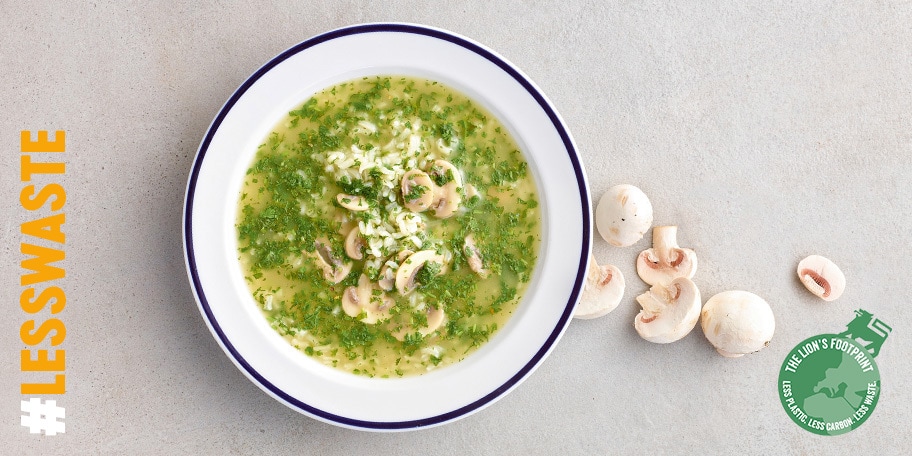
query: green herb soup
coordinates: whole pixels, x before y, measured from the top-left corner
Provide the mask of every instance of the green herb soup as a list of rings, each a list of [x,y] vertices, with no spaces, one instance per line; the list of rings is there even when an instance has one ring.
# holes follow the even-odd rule
[[[370,377],[396,377],[419,374],[460,361],[491,338],[516,309],[533,273],[540,240],[540,210],[532,175],[517,145],[496,118],[462,94],[439,83],[414,77],[367,77],[333,86],[313,96],[281,122],[259,148],[245,179],[240,199],[237,226],[239,258],[252,294],[272,327],[303,353],[330,366]]]

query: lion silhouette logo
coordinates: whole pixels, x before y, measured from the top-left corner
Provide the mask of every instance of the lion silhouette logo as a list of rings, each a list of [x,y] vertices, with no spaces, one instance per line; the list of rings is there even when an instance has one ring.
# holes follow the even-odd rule
[[[885,341],[892,330],[892,328],[873,316],[869,311],[859,309],[854,311],[856,316],[847,326],[847,330],[838,335],[859,342],[871,355],[876,357]]]

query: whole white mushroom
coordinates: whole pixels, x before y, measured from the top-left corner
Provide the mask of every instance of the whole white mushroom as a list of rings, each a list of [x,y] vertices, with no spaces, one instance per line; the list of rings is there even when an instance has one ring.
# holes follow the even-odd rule
[[[764,299],[750,292],[737,290],[718,293],[709,299],[703,307],[701,314],[701,325],[706,337],[721,355],[728,357],[738,357],[761,350],[769,344],[775,330],[775,318],[769,305]]]
[[[653,209],[650,201],[643,191],[637,187],[627,184],[621,184],[611,188],[600,198],[595,212],[596,226],[601,236],[613,246],[624,247],[632,245],[641,239],[651,226],[653,221]]]

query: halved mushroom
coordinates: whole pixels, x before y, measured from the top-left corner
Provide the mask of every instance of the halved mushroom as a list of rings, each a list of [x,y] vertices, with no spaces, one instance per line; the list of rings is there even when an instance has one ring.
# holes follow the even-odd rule
[[[363,250],[365,243],[358,226],[356,226],[350,230],[346,237],[344,245],[346,254],[351,258],[355,260],[361,260],[363,257]]]
[[[819,255],[810,255],[798,263],[797,273],[801,281],[807,289],[825,301],[832,301],[840,297],[844,290],[846,281],[844,274],[837,265],[830,260]]]
[[[315,242],[315,249],[311,254],[317,264],[322,270],[325,279],[331,283],[335,284],[340,282],[350,273],[352,266],[351,262],[346,262],[334,255],[330,246],[329,242],[324,239],[320,239]]]
[[[590,254],[590,262],[587,272],[586,283],[579,303],[574,313],[574,318],[585,319],[592,319],[606,315],[615,309],[622,299],[625,288],[625,278],[619,269],[612,265],[598,265],[594,257]]]
[[[429,307],[427,311],[427,326],[418,330],[425,336],[435,331],[442,325],[445,319],[445,312],[439,308]]]
[[[458,209],[462,199],[459,188],[454,181],[450,181],[442,187],[438,187],[434,195],[434,200],[430,207],[433,215],[438,218],[448,218],[455,214]]]
[[[363,279],[367,277],[362,274],[359,278],[358,287],[352,286],[347,287],[343,292],[341,300],[343,312],[352,317],[357,317],[361,312],[362,307],[369,301],[371,291],[370,283],[364,284]]]
[[[390,316],[390,309],[395,305],[395,301],[384,293],[375,293],[371,281],[366,275],[362,274],[359,278],[357,287],[350,286],[345,289],[342,296],[342,307],[344,312],[351,317],[357,317],[363,313],[364,316],[361,321],[367,324],[374,324],[380,321],[387,320]]]
[[[653,343],[670,343],[685,337],[695,326],[700,317],[701,301],[699,290],[691,280],[685,277],[677,277],[668,286],[660,284],[654,285],[646,292],[636,298],[642,309],[635,319],[635,329],[642,338]]]
[[[396,271],[387,264],[385,262],[380,271],[380,277],[378,281],[378,284],[380,288],[386,291],[391,291],[395,286]],[[406,249],[399,252],[396,256],[396,263],[400,265],[407,258],[414,253],[413,251]]]
[[[451,162],[444,160],[435,160],[431,166],[428,173],[430,176],[438,186],[443,186],[454,181],[457,187],[462,187],[462,179],[459,170]]]
[[[382,289],[386,291],[390,291],[394,288],[395,284],[395,271],[391,269],[388,265],[384,265],[380,271],[380,277],[378,280],[378,286]]]
[[[396,272],[396,278],[395,285],[400,294],[405,295],[414,290],[417,286],[416,277],[419,271],[429,263],[437,263],[442,265],[444,260],[442,255],[433,250],[422,250],[411,255],[401,263]]]
[[[403,176],[401,182],[401,190],[405,207],[412,212],[422,212],[428,209],[431,205],[435,198],[436,187],[433,181],[429,175],[422,170],[413,169],[406,172]]]
[[[701,325],[705,336],[721,355],[734,358],[758,351],[769,345],[775,330],[775,317],[768,303],[760,297],[747,291],[734,290],[719,293],[711,297],[703,308],[701,316]]]
[[[476,245],[473,234],[470,234],[465,238],[463,250],[470,268],[474,272],[482,278],[487,278],[490,271],[484,268],[482,259],[480,253],[480,251]]]
[[[435,160],[428,173],[437,186],[430,208],[436,218],[447,218],[452,216],[457,211],[462,200],[462,179],[459,170],[450,162],[443,160]]]
[[[340,206],[355,212],[365,211],[369,209],[369,205],[366,198],[361,196],[345,194],[346,193],[340,193],[335,197]]]
[[[697,257],[693,250],[678,247],[676,239],[677,226],[658,226],[653,229],[653,247],[641,252],[637,259],[637,272],[641,279],[649,285],[666,284],[678,277],[692,278],[697,268]]]
[[[427,326],[423,326],[418,328],[414,328],[409,326],[402,326],[397,328],[390,333],[398,340],[401,341],[405,340],[406,335],[418,332],[420,335],[425,337],[431,334],[444,324],[445,318],[445,312],[441,309],[432,307],[428,307],[425,312],[427,322]]]

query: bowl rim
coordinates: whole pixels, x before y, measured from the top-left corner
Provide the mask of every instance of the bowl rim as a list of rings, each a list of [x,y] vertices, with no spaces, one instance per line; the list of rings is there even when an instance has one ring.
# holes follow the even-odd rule
[[[490,49],[468,38],[440,28],[408,23],[379,22],[346,26],[320,34],[294,45],[268,61],[244,81],[231,95],[221,108],[208,128],[200,144],[189,174],[184,203],[182,228],[185,264],[195,298],[206,323],[216,340],[228,356],[245,375],[268,394],[293,409],[324,422],[355,429],[381,431],[398,431],[430,427],[446,423],[470,415],[493,403],[517,386],[541,364],[565,331],[571,319],[585,280],[591,249],[591,200],[586,176],[574,142],[564,122],[551,103],[536,85],[514,65]],[[338,38],[363,34],[389,32],[414,34],[445,41],[463,48],[493,63],[517,83],[531,96],[546,115],[563,143],[575,176],[582,208],[582,242],[579,260],[572,289],[558,321],[544,343],[524,365],[504,383],[487,394],[466,405],[448,412],[416,420],[390,421],[369,421],[342,416],[323,410],[301,401],[268,380],[244,358],[220,326],[207,299],[197,266],[193,237],[193,212],[196,185],[203,162],[212,140],[227,114],[250,88],[273,68],[302,51]]]

